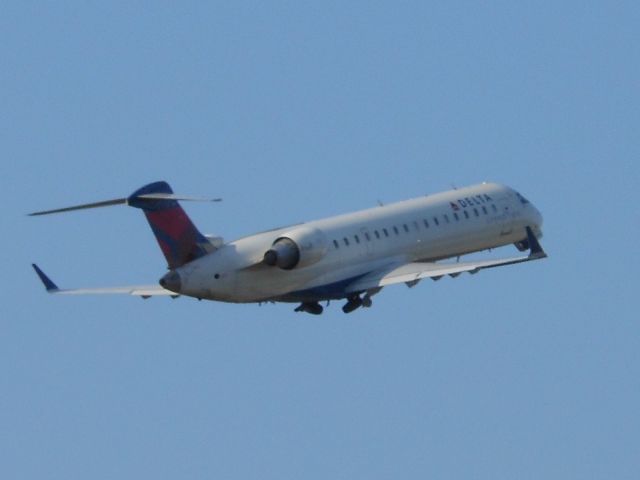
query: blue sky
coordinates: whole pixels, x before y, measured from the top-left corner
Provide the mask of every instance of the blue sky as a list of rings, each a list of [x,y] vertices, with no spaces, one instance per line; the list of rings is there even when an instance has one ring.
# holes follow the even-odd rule
[[[640,10],[636,2],[342,2],[108,3],[8,2],[1,16],[0,122],[3,151],[0,180],[6,203],[2,248],[5,266],[0,324],[0,477],[13,479],[126,478],[547,478],[636,478],[640,467],[640,328],[636,311],[639,223],[637,200],[639,144]],[[167,179],[178,193],[223,196],[224,203],[185,207],[202,231],[232,238],[260,230],[488,180],[508,183],[530,198],[544,215],[548,260],[418,285],[389,287],[374,299],[374,308],[345,316],[335,304],[320,318],[292,313],[292,306],[230,305],[189,300],[46,296],[29,265],[34,260],[63,287],[154,283],[166,266],[144,219],[136,209],[115,208],[43,218],[26,218],[29,211],[127,195],[141,185],[159,179]]]

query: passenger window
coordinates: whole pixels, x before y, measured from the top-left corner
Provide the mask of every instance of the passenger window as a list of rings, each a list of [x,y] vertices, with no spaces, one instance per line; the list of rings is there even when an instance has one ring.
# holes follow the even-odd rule
[[[498,210],[495,204],[492,204],[491,206],[494,213],[497,213],[498,211]]]
[[[374,233],[377,239],[380,239],[380,235],[377,229],[376,231],[375,229]]]
[[[479,212],[478,212],[477,208],[472,209],[474,210],[474,213],[477,218],[479,216]]]
[[[427,220],[425,219],[424,218],[423,222],[426,228],[429,228],[429,224]]]
[[[399,235],[399,231],[397,227],[395,226],[394,225],[393,229],[396,235]]]
[[[469,219],[469,214],[467,210],[463,210],[465,211],[463,212],[466,219]]]
[[[404,223],[403,227],[406,233],[410,232],[409,231],[409,229],[406,223],[405,225]]]
[[[371,240],[370,236],[368,232],[365,232],[364,234],[367,241],[370,241]]]
[[[349,246],[349,241],[347,237],[344,237],[343,239],[345,246]]]
[[[487,208],[484,206],[481,207],[484,214],[487,215],[488,213]]]
[[[336,241],[334,238],[333,243],[336,249],[340,248],[339,247],[339,244],[337,240]]]
[[[437,218],[438,217],[433,217],[433,220],[436,226],[440,225],[439,224],[439,222]]]
[[[385,236],[385,237],[389,237],[389,234],[387,229],[385,228],[383,228],[383,232]]]
[[[451,222],[450,221],[449,218],[447,214],[444,214],[443,216],[445,221],[447,224]]]
[[[459,221],[459,217],[458,213],[455,213],[453,214],[456,221]]]
[[[360,239],[359,239],[358,235],[354,235],[354,238],[356,242],[357,243],[359,244],[360,243]]]

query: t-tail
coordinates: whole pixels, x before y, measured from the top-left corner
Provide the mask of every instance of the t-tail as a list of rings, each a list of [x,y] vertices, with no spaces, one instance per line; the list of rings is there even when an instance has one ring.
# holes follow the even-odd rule
[[[177,200],[214,201],[220,201],[220,199],[207,199],[175,195],[169,184],[163,181],[158,181],[142,187],[128,197],[109,200],[51,210],[36,212],[29,215],[41,215],[122,204],[142,209],[148,221],[160,247],[168,263],[169,269],[174,269],[203,256],[215,250],[216,246],[207,239],[197,228],[180,205]]]
[[[129,206],[142,209],[149,223],[159,245],[168,263],[169,268],[174,269],[205,255],[211,251],[211,245],[196,227],[183,209],[176,200],[169,198],[163,198],[162,194],[173,194],[171,187],[165,181],[159,181],[145,186],[133,193],[126,201]],[[160,194],[157,199],[152,197],[156,194]]]

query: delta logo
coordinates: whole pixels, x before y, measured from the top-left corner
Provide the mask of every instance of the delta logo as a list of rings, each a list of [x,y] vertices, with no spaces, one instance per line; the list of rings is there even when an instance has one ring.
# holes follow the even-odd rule
[[[475,206],[480,206],[494,201],[488,194],[481,194],[470,197],[466,197],[458,199],[449,203],[453,211],[458,211],[462,208],[465,208]]]

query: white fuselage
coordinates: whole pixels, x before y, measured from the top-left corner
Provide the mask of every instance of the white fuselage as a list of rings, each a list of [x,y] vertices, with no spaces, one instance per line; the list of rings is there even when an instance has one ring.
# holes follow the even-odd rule
[[[385,265],[397,262],[435,261],[522,241],[526,236],[525,227],[530,226],[536,236],[541,236],[542,217],[535,207],[511,188],[495,183],[482,184],[449,191],[257,234],[233,241],[205,256],[176,269],[181,279],[181,293],[193,297],[230,302],[287,301],[312,301],[344,297],[343,289],[349,282]],[[300,238],[302,255],[300,265],[287,270],[265,264],[263,257],[277,239],[283,238]]]

